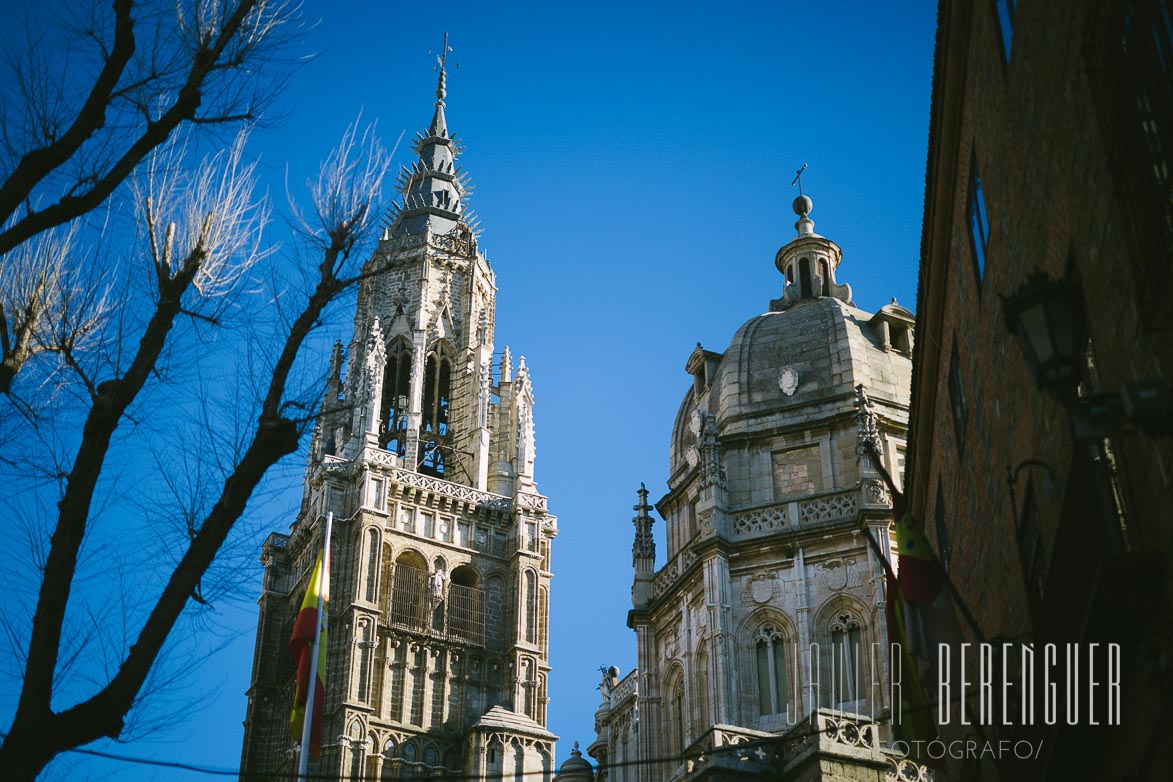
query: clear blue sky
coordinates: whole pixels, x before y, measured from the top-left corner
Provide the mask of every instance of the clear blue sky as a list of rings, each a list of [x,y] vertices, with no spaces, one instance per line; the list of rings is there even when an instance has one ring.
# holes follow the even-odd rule
[[[794,234],[791,179],[801,163],[817,229],[845,251],[838,280],[852,284],[857,305],[872,311],[892,299],[914,306],[922,211],[935,15],[934,3],[659,2],[655,3],[313,2],[304,11],[316,23],[296,46],[315,57],[294,71],[277,105],[282,122],[256,133],[251,142],[272,192],[282,197],[287,163],[290,182],[302,182],[356,114],[376,120],[388,147],[407,129],[395,164],[410,160],[408,139],[430,121],[435,77],[428,54],[448,30],[458,68],[448,78],[448,125],[466,143],[462,161],[476,187],[471,203],[483,220],[482,246],[498,274],[497,345],[525,357],[535,379],[538,483],[560,521],[553,557],[549,728],[560,736],[558,762],[567,758],[573,740],[591,744],[600,665],[616,664],[626,673],[635,663],[634,635],[624,625],[630,603],[632,507],[641,480],[656,499],[664,494],[671,423],[689,382],[683,367],[696,342],[720,352],[741,322],[763,311],[782,289],[772,256]],[[238,765],[262,568],[246,557],[239,602],[222,604],[208,630],[225,642],[166,695],[167,707],[198,701],[183,725],[126,745],[103,744],[107,751],[230,769]],[[296,509],[303,455],[297,455],[269,486],[276,493],[251,517],[239,540],[250,545],[269,530],[286,531]],[[203,779],[200,774],[74,759],[61,769],[69,779]],[[0,723],[8,723],[13,692],[0,699]],[[350,312],[335,320],[342,340],[349,340]]]

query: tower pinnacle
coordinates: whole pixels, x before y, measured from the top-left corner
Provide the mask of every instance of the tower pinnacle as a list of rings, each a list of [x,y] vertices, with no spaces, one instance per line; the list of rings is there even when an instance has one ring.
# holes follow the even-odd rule
[[[477,231],[477,219],[467,207],[466,201],[472,189],[464,172],[456,163],[460,148],[458,140],[449,133],[445,113],[447,56],[452,50],[446,33],[442,48],[433,67],[438,73],[434,114],[427,131],[416,134],[414,148],[419,160],[401,168],[397,185],[402,198],[388,212],[386,223],[388,239],[406,234],[417,235],[428,231],[434,235],[459,235],[460,241],[473,241]]]
[[[441,51],[436,57],[436,63],[434,67],[438,72],[438,80],[435,94],[436,96],[435,111],[429,130],[429,135],[435,137],[447,137],[446,117],[444,112],[446,92],[446,64],[447,54],[452,51],[452,47],[448,44],[448,33],[445,32]]]

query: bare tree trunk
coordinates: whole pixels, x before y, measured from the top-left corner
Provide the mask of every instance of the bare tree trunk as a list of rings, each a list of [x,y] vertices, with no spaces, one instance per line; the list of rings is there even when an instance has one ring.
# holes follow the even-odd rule
[[[225,468],[226,476],[207,511],[189,521],[187,546],[146,615],[108,682],[84,693],[76,703],[54,712],[56,680],[68,642],[67,615],[76,582],[82,545],[101,504],[112,441],[135,432],[126,414],[166,370],[169,355],[182,352],[175,327],[185,317],[201,318],[200,307],[235,287],[261,252],[251,245],[264,225],[251,200],[251,167],[239,168],[242,140],[225,159],[197,168],[195,199],[180,199],[188,211],[175,221],[159,217],[169,206],[152,200],[161,193],[139,194],[155,278],[153,297],[128,305],[140,307],[145,319],[136,345],[109,351],[116,356],[130,354],[128,365],[112,358],[99,370],[83,367],[81,338],[111,314],[99,307],[78,315],[72,310],[93,301],[80,293],[76,303],[64,281],[83,261],[67,242],[35,252],[35,242],[52,243],[53,227],[66,224],[99,205],[142,163],[152,172],[178,127],[186,123],[225,122],[251,115],[250,105],[237,112],[218,102],[213,115],[200,115],[219,74],[249,67],[260,44],[289,16],[288,0],[238,0],[201,5],[187,34],[183,72],[160,113],[121,111],[134,117],[122,146],[103,143],[110,155],[91,166],[90,142],[104,133],[119,105],[146,83],[163,78],[148,66],[132,72],[138,46],[137,0],[113,0],[112,40],[99,46],[104,60],[84,101],[58,136],[32,140],[0,188],[0,377],[0,404],[13,405],[13,389],[28,366],[51,355],[72,373],[89,406],[79,432],[68,432],[68,441],[77,443],[72,464],[63,469],[62,486],[29,633],[23,682],[14,718],[0,745],[0,767],[5,779],[32,780],[59,754],[103,737],[118,739],[170,635],[269,468],[297,450],[301,433],[314,413],[290,401],[295,362],[306,340],[339,294],[359,278],[344,272],[355,248],[374,225],[373,208],[389,158],[370,133],[359,136],[353,128],[323,165],[311,194],[317,226],[302,223],[303,237],[319,256],[316,280],[272,355],[272,364],[259,379],[264,392],[241,454]],[[44,200],[46,183],[57,181],[69,167],[92,169],[63,193]],[[130,74],[150,73],[145,82],[127,82]],[[146,93],[156,102],[160,90],[152,83]],[[159,170],[182,171],[184,166],[160,165]],[[44,425],[34,416],[27,416],[31,427]],[[241,172],[249,182],[233,180]]]

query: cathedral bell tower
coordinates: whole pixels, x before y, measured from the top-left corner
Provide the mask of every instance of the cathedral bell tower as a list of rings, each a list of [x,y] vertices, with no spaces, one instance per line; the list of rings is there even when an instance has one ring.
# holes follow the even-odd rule
[[[449,131],[445,114],[447,44],[445,40],[431,124],[414,138],[415,159],[398,174],[399,201],[389,210],[381,239],[362,271],[351,342],[334,348],[322,409],[310,446],[301,510],[288,536],[274,533],[264,545],[265,580],[241,774],[287,772],[292,670],[285,647],[328,512],[335,513],[323,752],[316,772],[341,779],[458,776],[475,779],[515,775],[551,779],[555,737],[546,730],[550,548],[558,527],[534,481],[534,394],[524,357],[515,366],[508,347],[494,355],[496,277],[477,240],[476,220],[467,204],[471,188],[458,162],[460,143]]]

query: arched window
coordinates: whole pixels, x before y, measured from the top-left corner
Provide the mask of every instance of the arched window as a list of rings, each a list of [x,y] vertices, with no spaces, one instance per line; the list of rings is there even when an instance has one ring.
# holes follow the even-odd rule
[[[800,290],[801,298],[809,298],[813,296],[812,285],[812,278],[809,258],[801,258],[799,264]]]
[[[548,590],[544,587],[539,587],[538,615],[538,643],[541,648],[545,649],[548,642]]]
[[[423,627],[425,619],[427,576],[426,562],[416,553],[408,551],[400,554],[396,560],[390,604],[391,622],[408,625],[417,628]]]
[[[787,707],[788,681],[786,672],[785,639],[781,629],[775,625],[766,624],[759,629],[755,637],[756,664],[759,711],[761,715],[784,714]]]
[[[364,740],[362,724],[356,720],[351,725],[347,736],[350,749],[350,779],[354,782],[358,782],[364,778]]]
[[[525,570],[525,606],[526,628],[526,642],[534,644],[538,643],[538,606],[537,581],[536,574],[531,570]]]
[[[367,619],[361,619],[359,623],[359,631],[356,638],[360,651],[360,658],[357,682],[357,698],[360,702],[369,703],[369,689],[371,666],[371,661],[374,644],[372,637],[371,624]]]
[[[824,259],[819,259],[819,269],[821,277],[821,295],[826,296],[830,296],[830,280],[827,261]]]
[[[414,742],[409,740],[403,744],[402,752],[403,770],[400,776],[406,779],[415,778],[419,776],[419,769],[417,759],[417,750]]]
[[[499,778],[503,766],[504,746],[500,738],[493,738],[486,749],[485,755],[488,775],[491,778],[495,776]]]
[[[410,391],[410,378],[412,353],[406,340],[396,339],[388,351],[383,384],[381,406],[381,447],[402,457],[405,452],[405,439],[403,435],[406,428],[407,409]]]
[[[392,584],[393,556],[393,548],[389,542],[384,542],[382,549],[381,571],[379,597],[377,605],[384,611],[388,609]]]
[[[399,722],[403,721],[403,711],[407,672],[409,662],[407,644],[394,640],[391,643],[391,659],[389,667],[389,671],[391,678],[390,711],[389,716],[392,721]]]
[[[451,360],[445,343],[440,342],[427,354],[425,365],[423,405],[420,438],[422,449],[419,471],[437,476],[442,476],[446,473],[447,451],[449,444],[449,401],[451,386]]]
[[[698,737],[704,734],[711,725],[708,696],[709,692],[709,680],[708,657],[704,646],[702,645],[695,658],[693,681],[692,699],[694,707],[694,726],[693,735]]]
[[[669,694],[668,723],[667,727],[668,747],[670,752],[678,751],[682,753],[685,749],[684,693],[683,680],[678,671],[669,681],[668,690]]]
[[[473,568],[463,565],[453,569],[449,591],[449,632],[454,635],[480,645],[484,644],[484,596],[482,590],[478,588],[478,574]]]
[[[847,612],[839,612],[833,619],[830,627],[832,644],[832,662],[833,700],[838,704],[856,701],[860,697],[859,678],[862,664],[860,623],[852,614]]]
[[[392,782],[399,778],[399,760],[397,756],[398,749],[394,737],[387,740],[383,753],[383,761],[381,777],[381,782]]]
[[[522,663],[522,683],[524,702],[524,711],[526,715],[532,719],[537,719],[536,710],[536,700],[537,694],[533,660],[529,658],[523,658]]]
[[[378,584],[380,545],[378,531],[372,528],[367,533],[367,560],[366,577],[365,598],[367,602],[374,603],[378,595]]]

